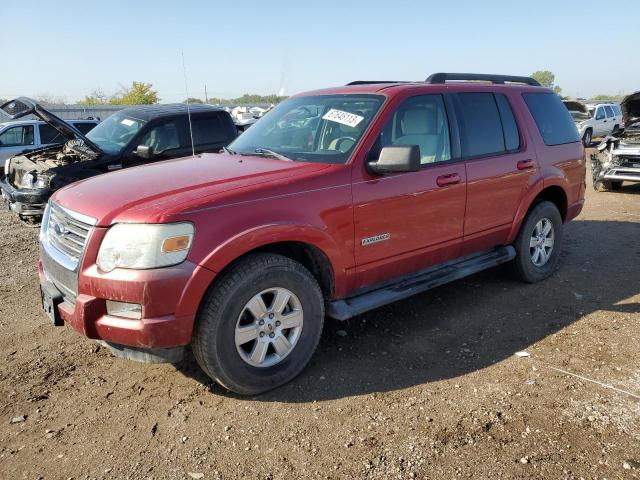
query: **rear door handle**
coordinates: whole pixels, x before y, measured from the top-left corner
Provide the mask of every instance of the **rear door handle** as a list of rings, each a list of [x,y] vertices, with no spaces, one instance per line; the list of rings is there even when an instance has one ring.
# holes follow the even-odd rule
[[[524,170],[531,169],[535,167],[534,161],[530,159],[526,160],[521,160],[517,162],[517,169],[520,170]]]
[[[442,187],[450,185],[457,184],[461,182],[461,178],[458,173],[454,173],[452,174],[444,175],[437,177],[436,182],[439,187]]]

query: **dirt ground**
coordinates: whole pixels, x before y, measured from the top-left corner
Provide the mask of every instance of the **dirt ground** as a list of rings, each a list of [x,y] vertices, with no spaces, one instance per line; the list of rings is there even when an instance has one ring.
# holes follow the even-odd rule
[[[22,225],[6,212],[0,213],[0,479],[187,479],[245,478],[268,479],[319,478],[508,478],[591,479],[640,478],[640,184],[612,193],[595,193],[589,185],[585,211],[567,227],[560,268],[551,279],[532,286],[511,281],[499,267],[342,323],[328,320],[320,347],[308,368],[293,382],[273,392],[253,398],[236,397],[209,381],[191,360],[177,366],[140,364],[114,358],[104,348],[66,328],[53,328],[41,312],[37,283],[37,229]],[[514,355],[527,350],[529,358]]]

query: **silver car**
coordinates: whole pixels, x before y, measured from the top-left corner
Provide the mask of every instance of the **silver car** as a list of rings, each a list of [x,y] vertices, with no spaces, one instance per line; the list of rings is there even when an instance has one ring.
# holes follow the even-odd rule
[[[19,120],[0,123],[0,165],[4,165],[6,159],[10,158],[23,152],[33,150],[51,145],[64,143],[67,139],[52,126],[43,121],[35,120]],[[99,123],[97,120],[69,120],[68,122],[72,124],[84,134],[88,132]]]

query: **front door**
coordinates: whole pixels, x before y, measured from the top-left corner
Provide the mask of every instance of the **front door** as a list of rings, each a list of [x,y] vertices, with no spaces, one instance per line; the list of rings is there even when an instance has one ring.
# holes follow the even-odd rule
[[[362,179],[354,178],[353,189],[355,229],[356,288],[364,287],[407,274],[457,257],[460,250],[465,207],[466,187],[466,176],[463,162],[452,161],[448,116],[442,95],[421,95],[408,98],[400,104],[383,127],[370,157],[375,159],[381,148],[390,145],[419,145],[422,167],[420,171],[377,176],[364,171]]]

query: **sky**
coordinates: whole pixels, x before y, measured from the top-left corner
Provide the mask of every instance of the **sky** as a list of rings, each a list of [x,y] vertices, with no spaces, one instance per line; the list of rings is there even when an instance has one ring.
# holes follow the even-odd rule
[[[622,94],[640,90],[640,59],[634,29],[622,24],[624,18],[637,18],[640,11],[639,1],[542,0],[527,2],[493,0],[475,1],[335,0],[153,1],[66,1],[0,0],[0,98],[49,95],[73,103],[98,88],[110,95],[133,81],[152,82],[163,102],[183,101],[186,96],[204,98],[205,84],[209,97],[233,98],[247,93],[291,95],[302,91],[339,85],[359,79],[421,80],[438,71],[527,75],[537,70],[552,70],[565,96],[589,97],[598,94]]]

